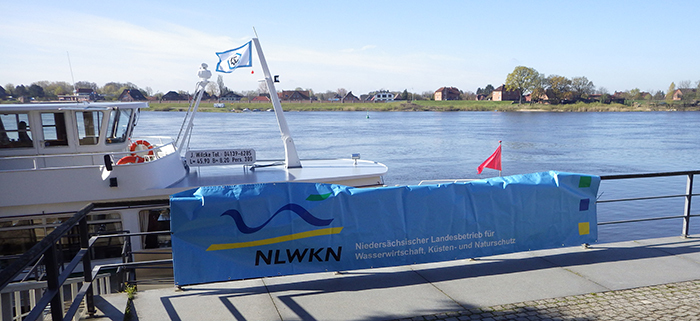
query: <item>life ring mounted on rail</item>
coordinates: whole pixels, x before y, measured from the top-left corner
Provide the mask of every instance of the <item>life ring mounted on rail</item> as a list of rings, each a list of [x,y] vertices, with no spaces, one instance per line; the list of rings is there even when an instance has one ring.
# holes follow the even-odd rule
[[[137,155],[128,155],[124,157],[123,157],[117,161],[116,165],[121,165],[133,163],[141,163],[146,162],[144,158]]]
[[[142,158],[145,156],[154,156],[153,146],[147,141],[145,140],[135,140],[137,141],[133,142],[129,145],[129,150],[133,153],[130,155],[135,156],[141,156]],[[138,153],[138,151],[144,151],[147,150],[147,153],[144,152]]]
[[[116,165],[121,165],[135,163],[143,163],[154,158],[154,154],[153,147],[148,141],[144,140],[137,140],[129,144],[129,150],[131,154],[123,157],[117,161]]]

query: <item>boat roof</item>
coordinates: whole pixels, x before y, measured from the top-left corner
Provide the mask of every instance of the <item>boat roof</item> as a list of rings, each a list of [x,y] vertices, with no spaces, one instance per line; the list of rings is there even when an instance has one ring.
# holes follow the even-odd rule
[[[121,108],[133,109],[142,108],[147,108],[149,107],[147,102],[74,102],[62,102],[60,103],[55,103],[9,104],[0,105],[0,112],[15,111],[51,110],[100,110],[111,109],[116,107]]]

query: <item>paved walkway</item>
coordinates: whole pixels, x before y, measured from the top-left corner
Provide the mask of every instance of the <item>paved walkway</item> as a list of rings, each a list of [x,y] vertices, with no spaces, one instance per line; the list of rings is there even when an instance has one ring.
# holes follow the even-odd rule
[[[133,310],[139,320],[347,320],[662,320],[700,320],[700,238],[666,238],[594,245],[588,248],[576,247],[518,253],[467,260],[335,273],[322,273],[235,281],[185,287],[182,291],[171,288],[138,292]],[[113,302],[110,294],[105,302]]]
[[[447,320],[451,321],[468,320],[626,320],[700,320],[700,280],[690,281],[624,290],[612,291],[524,302],[436,314],[410,318],[400,320]]]

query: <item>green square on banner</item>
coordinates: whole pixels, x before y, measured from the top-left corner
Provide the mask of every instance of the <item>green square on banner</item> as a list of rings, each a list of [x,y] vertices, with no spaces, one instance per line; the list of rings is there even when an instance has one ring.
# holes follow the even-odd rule
[[[581,176],[580,179],[579,184],[579,188],[583,188],[590,187],[591,185],[592,177],[588,176]]]

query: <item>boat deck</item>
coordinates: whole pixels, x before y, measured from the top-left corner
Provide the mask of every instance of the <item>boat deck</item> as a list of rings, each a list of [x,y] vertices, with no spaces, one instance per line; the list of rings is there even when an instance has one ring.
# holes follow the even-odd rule
[[[132,310],[141,321],[164,320],[384,320],[399,319],[422,320],[464,320],[476,318],[502,319],[516,317],[532,319],[610,319],[614,317],[633,319],[666,317],[688,319],[700,315],[700,272],[700,235],[688,238],[674,237],[592,245],[588,248],[575,247],[517,253],[467,260],[335,273],[323,273],[255,279],[188,286],[180,290],[173,288],[148,290],[137,293]],[[126,294],[113,294],[96,300],[104,319],[122,320],[126,299]]]

